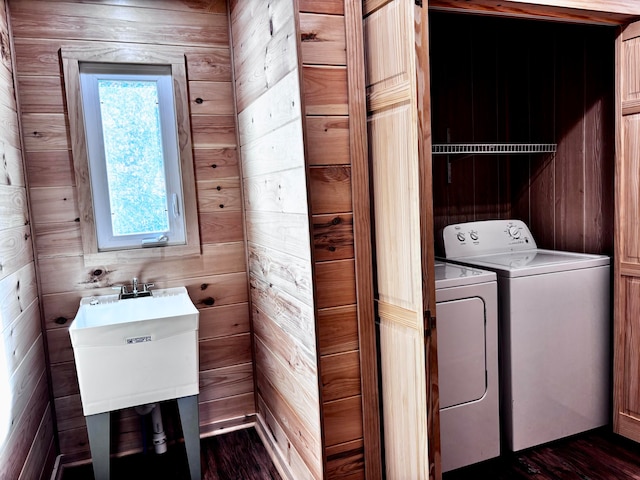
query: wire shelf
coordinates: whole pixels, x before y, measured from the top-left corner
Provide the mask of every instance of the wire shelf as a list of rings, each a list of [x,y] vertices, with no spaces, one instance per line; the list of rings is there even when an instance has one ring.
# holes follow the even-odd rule
[[[473,143],[471,144],[436,144],[432,145],[432,154],[488,154],[520,154],[549,153],[556,153],[557,144],[539,144],[499,143]]]

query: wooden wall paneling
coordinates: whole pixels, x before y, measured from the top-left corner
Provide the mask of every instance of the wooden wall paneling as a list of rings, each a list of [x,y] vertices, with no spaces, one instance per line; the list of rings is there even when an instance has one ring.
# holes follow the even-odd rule
[[[274,130],[242,146],[242,155],[243,175],[245,179],[259,175],[272,174],[290,169],[304,154],[304,145],[300,138],[302,134],[302,128],[299,121],[289,118],[289,122]],[[293,143],[290,139],[296,139]],[[302,168],[300,165],[295,168]],[[283,119],[285,123],[287,118]]]
[[[247,412],[255,412],[255,397],[253,391],[249,393],[231,396],[214,400],[208,402],[200,403],[199,411],[201,430],[203,426],[232,421],[237,424],[242,424],[243,417],[247,416]]]
[[[52,223],[73,222],[80,218],[80,214],[77,196],[76,187],[64,186],[60,187],[39,187],[30,189],[30,198],[33,215],[34,224],[39,225],[47,223]]]
[[[304,198],[306,194],[306,182],[305,169],[301,166],[286,170],[248,177],[244,178],[245,205],[246,209],[258,212],[270,212],[306,214],[306,204],[300,202],[300,198]]]
[[[327,474],[328,478],[342,478],[352,480],[362,480],[366,479],[363,442],[358,440],[327,448]]]
[[[353,214],[348,213],[346,214],[335,214],[313,215],[313,227],[314,257],[317,262],[354,258],[354,245]]]
[[[23,76],[18,78],[18,86],[21,96],[21,103],[20,105],[22,113],[65,113],[66,109],[66,103],[64,100],[64,88],[60,76]]]
[[[318,405],[319,399],[319,394],[317,385],[316,366],[300,375],[300,369],[289,369],[285,360],[284,362],[262,342],[260,338],[256,338],[255,344],[255,352],[258,378],[263,377],[275,394],[282,398],[293,411],[300,422],[313,438],[312,442],[318,449],[314,454],[318,456],[321,442],[319,411]],[[299,446],[300,442],[297,438],[295,442]],[[269,403],[274,400],[269,396]]]
[[[530,65],[539,65],[539,68],[529,68],[530,81],[532,97],[540,100],[530,102],[530,124],[531,140],[543,142],[556,143],[557,139],[555,130],[556,118],[556,110],[555,99],[556,95],[555,82],[557,69],[555,55],[558,39],[558,28],[547,29],[547,35],[541,36],[534,43],[539,48],[530,48]],[[555,184],[555,167],[556,155],[552,154],[531,155],[530,160],[529,196],[531,208],[526,217],[520,211],[520,217],[529,219],[529,226],[539,247],[553,249],[555,244],[555,226],[551,215],[554,210]]]
[[[54,437],[40,318],[40,312],[33,257],[33,240],[30,225],[32,221],[28,202],[22,146],[14,83],[14,55],[8,23],[7,5],[4,0],[0,4],[0,35],[3,48],[0,57],[0,154],[2,158],[0,165],[0,356],[0,376],[5,387],[3,409],[0,415],[6,422],[0,452],[0,478],[30,479],[49,476],[52,469]]]
[[[311,166],[330,165],[338,164],[347,165],[350,163],[350,138],[349,121],[348,117],[342,116],[307,116],[306,121],[306,144],[308,164]]]
[[[248,268],[252,275],[270,286],[295,298],[309,307],[313,307],[313,285],[311,281],[311,266],[308,261],[276,250],[271,250],[249,242],[248,247]]]
[[[46,380],[43,374],[38,386],[33,389],[28,403],[25,407],[20,418],[16,418],[12,431],[6,441],[6,445],[0,452],[0,478],[17,478],[24,467],[27,460],[27,456],[34,441],[35,436],[42,421],[47,415],[47,411],[50,407],[46,390]]]
[[[37,289],[34,269],[32,264],[28,264],[0,281],[0,332],[8,329],[10,325],[14,324],[17,318],[25,312],[37,297]]]
[[[585,186],[584,171],[585,140],[584,133],[584,95],[585,88],[584,65],[584,37],[575,35],[567,35],[563,40],[563,49],[558,52],[558,63],[563,66],[559,73],[556,99],[558,116],[557,128],[558,147],[556,155],[556,182],[555,189],[559,194],[555,207],[556,249],[584,252],[584,225],[585,219],[584,206],[585,202],[584,193]]]
[[[351,196],[351,168],[348,166],[328,166],[324,167],[309,167],[309,175],[311,198],[311,209],[313,214],[340,213],[351,212],[353,208]]]
[[[254,325],[265,320],[263,319],[264,315],[276,322],[283,335],[291,337],[315,357],[316,348],[313,309],[304,303],[297,300],[283,292],[269,287],[267,283],[251,274],[250,279],[251,283],[252,319]]]
[[[272,357],[276,358],[282,365],[286,365],[289,372],[297,377],[308,391],[317,399],[318,393],[317,389],[316,364],[316,357],[315,352],[310,352],[305,346],[298,342],[292,337],[285,334],[279,326],[278,321],[273,319],[261,312],[257,312],[261,321],[255,323],[255,328],[254,332],[257,340],[268,349]]]
[[[201,212],[199,215],[201,243],[209,244],[235,242],[239,242],[243,240],[243,232],[242,211],[219,211],[215,212]]]
[[[0,126],[3,130],[3,141],[17,148],[20,148],[19,131],[18,123],[16,115],[15,108],[11,108],[4,105],[0,104]]]
[[[22,154],[20,149],[8,143],[5,139],[0,139],[0,154],[4,161],[0,163],[0,184],[5,185],[24,186],[25,184],[24,166],[22,160]]]
[[[191,113],[194,115],[205,115],[209,114],[224,115],[230,115],[234,114],[233,90],[231,82],[189,81],[189,96]]]
[[[499,41],[495,34],[496,30],[491,28],[490,24],[484,28],[472,27],[470,34],[472,49],[472,99],[471,110],[473,125],[473,142],[484,143],[491,143],[498,141],[497,102],[497,60],[495,51],[492,47]],[[474,163],[474,220],[480,220],[500,218],[508,200],[504,195],[503,189],[494,187],[496,177],[500,178],[500,157],[491,155],[476,156]]]
[[[359,343],[357,315],[357,310],[356,305],[343,306],[323,309],[318,312],[319,347],[321,355],[327,355],[354,350],[358,348]]]
[[[474,46],[471,38],[472,32],[468,19],[460,18],[460,23],[455,23],[455,28],[460,28],[461,34],[452,38],[446,33],[456,20],[434,14],[431,19],[433,46],[431,58],[433,74],[431,92],[433,103],[433,143],[473,143],[474,129],[473,92],[473,58]],[[448,157],[440,155],[433,157],[434,180],[433,185],[434,194],[435,228],[437,232],[448,224],[475,220],[475,188],[473,172],[477,161],[483,161],[477,157],[455,155]],[[451,182],[449,182],[449,169]]]
[[[29,215],[27,209],[27,204],[26,191],[24,187],[16,186],[18,187],[0,185],[0,229],[5,229],[22,226],[29,223]]]
[[[199,212],[209,212],[218,211],[222,209],[226,211],[231,210],[241,210],[242,206],[241,201],[239,178],[228,178],[215,180],[199,181],[196,183]]]
[[[275,423],[280,436],[277,442],[273,429],[266,436],[288,475],[298,475],[302,478],[319,478],[323,477],[322,441],[316,348],[309,209],[307,199],[298,56],[296,2],[255,2],[249,7],[232,2],[230,15],[233,45],[236,97],[247,242],[249,250],[249,268],[258,397],[258,416],[260,424]],[[289,344],[294,350],[286,354],[282,349]],[[290,355],[298,351],[300,362]],[[291,461],[291,449],[299,453]]]
[[[223,283],[237,284],[244,274],[244,269],[239,263],[238,249],[243,246],[237,242],[218,245],[225,248],[205,248],[209,253],[203,256],[180,260],[169,260],[164,263],[151,262],[140,265],[133,263],[114,266],[86,267],[81,257],[43,257],[40,262],[41,276],[41,288],[43,294],[60,293],[74,291],[91,291],[98,288],[105,288],[121,284],[130,284],[132,278],[136,276],[147,281],[156,283],[156,289],[160,283],[168,285],[182,280],[186,286],[196,288],[202,287],[202,291],[206,290],[207,286],[218,287],[222,293],[228,290]],[[229,254],[228,262],[223,260],[217,267],[215,254]],[[247,298],[246,288],[243,293],[238,292],[237,298]],[[209,280],[198,286],[198,278],[207,278]],[[55,273],[60,276],[56,282]]]
[[[68,121],[65,114],[61,113],[48,113],[44,114],[21,114],[22,122],[25,151],[71,150],[71,143]]]
[[[81,236],[79,222],[73,221],[69,221],[71,222],[35,224],[34,229],[36,248],[38,258],[64,255],[65,256],[78,256],[83,254]]]
[[[536,48],[536,43],[531,38],[530,24],[526,23],[506,26],[508,32],[514,37],[515,41],[502,43],[498,45],[498,50],[502,81],[499,99],[499,134],[506,142],[523,143],[538,141],[531,138],[531,99],[535,97],[532,90],[531,71],[534,67],[530,60],[530,52],[532,48]],[[507,188],[509,197],[508,216],[521,219],[528,223],[531,213],[531,207],[529,191],[530,176],[530,158],[526,155],[501,155],[500,162],[505,165],[507,180]]]
[[[585,207],[584,250],[588,253],[598,253],[613,254],[613,240],[614,196],[613,192],[614,178],[614,124],[614,75],[610,73],[614,71],[614,46],[613,32],[601,32],[601,35],[588,34],[585,39],[586,54],[585,59],[585,78],[587,82],[585,89],[585,189]]]
[[[229,115],[192,115],[191,120],[193,149],[210,148],[231,147],[235,146],[236,142],[235,121],[233,116]]]
[[[239,137],[242,148],[246,145],[265,136],[269,133],[275,131],[289,123],[300,118],[301,113],[299,96],[300,92],[299,78],[296,70],[289,73],[270,89],[251,104],[250,108],[246,108],[238,114],[238,121]],[[301,157],[291,159],[294,163],[289,165],[290,168],[301,166]],[[296,136],[288,140],[294,144],[301,141],[301,129]],[[245,171],[243,162],[243,174],[252,177],[253,171]],[[275,138],[270,140],[276,142]]]
[[[189,73],[189,80],[194,81],[209,81],[226,82],[232,80],[230,53],[230,49],[226,46],[222,48],[212,48],[205,52],[191,51],[186,53],[187,69]]]
[[[41,335],[40,320],[40,311],[38,303],[36,299],[19,315],[14,320],[1,334],[4,341],[4,349],[6,356],[4,368],[7,375],[12,375],[17,369],[28,353]]]
[[[308,115],[348,115],[347,72],[346,67],[336,66],[305,66],[303,69],[303,82],[305,106],[305,113]]]
[[[41,336],[38,336],[38,339],[31,345],[22,362],[14,372],[8,377],[8,387],[11,393],[9,401],[10,411],[10,420],[13,428],[10,429],[9,436],[15,433],[16,427],[21,423],[21,418],[27,411],[33,396],[35,395],[44,397],[43,401],[48,404],[47,385],[47,381],[45,373],[44,354]],[[12,443],[8,440],[7,445]],[[31,433],[35,433],[34,429]]]
[[[237,111],[241,113],[249,105],[253,105],[255,101],[291,72],[296,70],[297,64],[295,25],[293,18],[293,10],[289,2],[278,3],[271,5],[255,2],[248,8],[232,9],[231,16],[235,73]],[[241,136],[244,130],[240,128]]]
[[[200,359],[200,370],[207,370],[246,363],[252,361],[251,352],[251,342],[250,333],[243,334],[204,340],[199,341]]]
[[[353,259],[347,259],[328,262],[318,262],[316,265],[316,273],[315,277],[317,294],[316,300],[318,308],[323,308],[355,304],[356,300],[355,269]]]
[[[40,187],[50,187],[75,186],[75,178],[73,170],[73,163],[70,150],[51,150],[49,151],[32,151],[25,154],[29,180],[29,185],[31,188]]]
[[[291,443],[305,463],[307,469],[312,472],[312,478],[322,478],[322,465],[318,460],[321,454],[321,439],[317,430],[310,432],[298,415],[291,407],[278,393],[258,366],[256,373],[257,379],[258,393],[263,400],[267,398],[269,399],[268,407],[277,423],[284,431],[289,442]],[[286,448],[286,441],[283,446]]]
[[[237,154],[237,150],[234,148],[204,149],[194,149],[194,164],[196,181],[205,181],[220,178],[239,177]]]
[[[4,278],[18,270],[33,260],[33,251],[30,227],[27,225],[22,227],[18,227],[0,231],[0,279]]]
[[[359,351],[348,352],[330,355],[324,355],[321,359],[321,374],[323,393],[323,400],[327,402],[361,394],[360,383],[360,374]]]
[[[300,13],[300,33],[302,62],[306,65],[320,64],[323,65],[346,65],[346,46],[344,16],[340,15],[323,15],[315,13]]]
[[[341,15],[345,13],[345,6],[343,0],[299,0],[299,11],[304,12],[319,13]]]
[[[300,258],[310,258],[309,239],[309,234],[302,230],[308,223],[308,216],[304,214],[290,214],[271,212],[256,212],[247,210],[245,213],[247,238],[254,243],[265,246],[270,246],[275,245],[278,250],[283,252],[287,252]]]
[[[192,46],[218,46],[223,47],[229,44],[226,15],[205,15],[183,11],[176,11],[169,15],[159,10],[113,5],[90,4],[75,2],[20,1],[11,3],[12,27],[17,33],[29,29],[32,38],[48,38],[65,40],[69,38],[98,41],[127,41],[145,44],[166,44]],[[50,20],[46,22],[38,21],[45,16]]]
[[[606,3],[592,0],[515,0],[511,1],[493,0],[475,0],[471,2],[460,2],[456,0],[433,0],[428,4],[431,9],[455,12],[481,13],[511,17],[530,18],[541,20],[602,24],[607,25],[622,25],[630,22],[637,18],[640,14],[637,4],[632,0],[626,0]]]
[[[222,367],[200,372],[200,388],[199,401],[204,402],[231,397],[244,394],[248,394],[253,395],[253,386],[254,382],[252,361],[248,363]]]
[[[314,479],[313,474],[305,463],[302,457],[293,444],[288,440],[287,431],[279,422],[286,419],[278,418],[273,414],[260,395],[258,395],[258,410],[260,414],[258,420],[259,431],[263,431],[268,443],[273,444],[273,449],[280,460],[280,464],[288,468],[291,479],[301,480]],[[280,445],[284,445],[284,450],[279,450]]]
[[[247,303],[234,304],[204,308],[199,309],[199,339],[214,338],[222,337],[250,332],[249,310]]]
[[[331,446],[361,438],[363,437],[362,422],[362,401],[359,395],[334,401],[324,403],[323,408],[324,419],[326,427],[325,445]]]
[[[30,480],[43,478],[48,478],[49,472],[52,471],[55,455],[54,430],[52,418],[52,409],[50,405],[43,416],[24,464],[24,465],[17,480]]]

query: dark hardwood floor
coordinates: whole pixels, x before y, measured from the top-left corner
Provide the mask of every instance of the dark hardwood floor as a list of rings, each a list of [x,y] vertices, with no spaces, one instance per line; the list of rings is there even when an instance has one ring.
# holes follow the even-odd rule
[[[280,480],[280,476],[270,459],[257,433],[254,428],[247,428],[201,440],[201,453],[203,480]],[[159,456],[153,453],[139,454],[118,458],[113,458],[111,462],[111,478],[115,480],[139,480],[143,479],[164,480],[188,480],[190,477],[183,444],[170,446],[167,453]],[[61,480],[94,480],[91,464],[64,468]]]
[[[475,465],[444,474],[442,480],[640,480],[640,445],[611,433],[609,428],[602,428],[521,452],[510,454]],[[201,442],[203,475],[203,480],[253,480],[280,479],[255,429],[249,428],[205,439]],[[173,445],[165,455],[139,454],[112,460],[112,478],[118,480],[148,479],[161,480],[188,480],[189,476],[183,444]],[[62,480],[92,480],[93,476],[90,464],[64,469]]]
[[[640,480],[640,445],[610,432],[609,428],[602,428],[520,452],[504,455],[499,458],[444,474],[443,480],[559,480]]]

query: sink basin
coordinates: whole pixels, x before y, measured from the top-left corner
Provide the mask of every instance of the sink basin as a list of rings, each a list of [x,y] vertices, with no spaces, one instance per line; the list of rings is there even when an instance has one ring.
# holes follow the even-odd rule
[[[175,398],[198,394],[198,327],[199,313],[191,301],[184,287],[153,290],[153,296],[119,300],[117,295],[94,296],[82,299],[76,316],[69,329],[74,354],[84,416]]]

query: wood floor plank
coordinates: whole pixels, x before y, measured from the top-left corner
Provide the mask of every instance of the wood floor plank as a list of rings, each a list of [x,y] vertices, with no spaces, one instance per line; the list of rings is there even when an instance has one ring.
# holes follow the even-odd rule
[[[475,479],[510,480],[640,480],[640,445],[610,432],[609,428],[600,428],[586,433],[553,442],[520,452],[505,454],[498,458],[443,474],[443,480],[468,480]]]
[[[254,428],[246,428],[201,440],[201,466],[204,480],[228,480],[232,479],[259,480],[280,480],[280,477],[257,433]],[[151,452],[111,459],[111,478],[122,480],[136,480],[150,478],[157,480],[186,480],[190,478],[183,443],[170,445],[168,452],[162,455],[156,455]],[[92,480],[93,476],[91,464],[63,468],[62,480]]]

